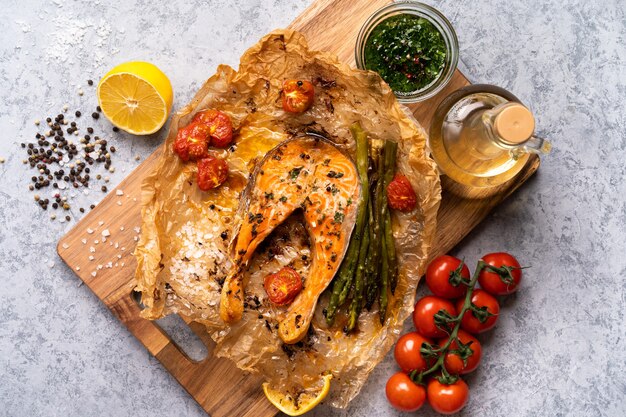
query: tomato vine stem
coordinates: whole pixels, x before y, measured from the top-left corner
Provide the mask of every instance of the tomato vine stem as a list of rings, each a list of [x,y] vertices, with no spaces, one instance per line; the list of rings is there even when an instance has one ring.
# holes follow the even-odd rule
[[[448,339],[444,345],[437,349],[433,349],[431,345],[426,349],[429,354],[435,353],[439,354],[437,361],[428,370],[420,372],[419,375],[415,370],[408,375],[415,383],[424,385],[424,378],[440,369],[442,372],[442,376],[440,380],[441,384],[453,384],[458,378],[458,376],[450,375],[446,369],[444,363],[446,354],[449,352],[451,344],[458,339],[458,332],[460,328],[462,319],[466,311],[470,310],[472,305],[471,300],[474,289],[481,271],[486,267],[486,263],[481,260],[479,260],[471,280],[467,284],[467,288],[462,309],[455,318],[448,321],[455,323],[453,330],[449,334]],[[450,330],[442,326],[441,329],[447,332]],[[462,261],[461,268],[463,263]]]

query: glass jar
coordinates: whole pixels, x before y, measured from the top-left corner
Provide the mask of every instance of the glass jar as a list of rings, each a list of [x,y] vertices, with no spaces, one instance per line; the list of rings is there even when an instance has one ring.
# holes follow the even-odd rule
[[[446,54],[444,67],[436,78],[428,85],[418,90],[410,92],[394,92],[399,102],[406,103],[412,103],[425,100],[435,95],[446,86],[457,68],[459,53],[457,36],[452,26],[445,16],[432,7],[422,3],[410,1],[396,1],[379,9],[365,21],[358,35],[355,50],[355,56],[356,64],[359,69],[367,69],[365,59],[365,47],[368,39],[375,27],[391,16],[402,14],[409,14],[426,19],[439,31],[443,38],[446,48]]]

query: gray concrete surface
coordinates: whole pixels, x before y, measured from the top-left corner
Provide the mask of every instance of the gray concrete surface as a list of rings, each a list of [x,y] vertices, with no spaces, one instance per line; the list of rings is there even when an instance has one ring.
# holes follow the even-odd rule
[[[479,1],[431,1],[450,18],[460,35],[461,67],[471,80],[496,84],[512,90],[536,112],[540,133],[553,140],[555,148],[534,179],[498,209],[459,246],[456,252],[472,264],[482,253],[509,250],[533,268],[527,270],[521,291],[506,301],[497,329],[484,337],[484,364],[468,379],[472,396],[463,416],[626,416],[626,330],[624,308],[626,301],[626,111],[626,3],[620,0]],[[104,194],[97,189],[74,197],[70,223],[53,222],[35,203],[27,188],[32,174],[22,163],[24,152],[18,145],[35,135],[34,120],[59,113],[63,104],[90,113],[96,105],[93,88],[87,88],[86,79],[97,80],[113,64],[134,58],[155,62],[169,75],[176,92],[175,107],[183,106],[219,63],[235,64],[245,48],[271,29],[285,26],[307,6],[308,1],[144,1],[67,1],[4,0],[0,9],[0,135],[0,202],[0,416],[203,416],[204,412],[55,255],[55,243],[81,215],[77,208],[100,200]],[[386,379],[396,369],[391,356],[374,371],[362,394],[342,413],[320,406],[313,416],[400,416],[386,404],[383,390]],[[139,163],[134,156],[146,157],[161,143],[163,132],[149,138],[113,137],[105,120],[94,125],[108,133],[118,150],[110,185],[116,184]],[[435,415],[426,407],[419,415]]]

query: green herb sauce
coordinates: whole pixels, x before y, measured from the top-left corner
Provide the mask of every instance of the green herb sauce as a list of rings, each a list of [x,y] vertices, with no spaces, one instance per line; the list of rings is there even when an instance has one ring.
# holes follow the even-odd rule
[[[378,72],[394,92],[410,93],[426,87],[439,77],[445,65],[446,55],[446,46],[443,36],[431,22],[421,17],[408,14],[401,14],[387,18],[376,26],[366,41],[365,50],[365,65],[367,69]]]

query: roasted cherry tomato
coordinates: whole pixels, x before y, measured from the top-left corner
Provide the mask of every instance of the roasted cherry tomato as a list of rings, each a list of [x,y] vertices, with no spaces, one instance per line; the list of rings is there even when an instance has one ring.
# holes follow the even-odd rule
[[[423,336],[434,338],[441,338],[447,336],[448,333],[436,326],[434,316],[441,310],[447,311],[451,317],[455,317],[457,314],[455,306],[448,300],[434,296],[425,296],[416,303],[413,313],[413,320],[416,330]],[[450,330],[453,326],[449,323]]]
[[[469,389],[467,385],[460,377],[455,383],[448,385],[443,384],[434,378],[428,382],[427,389],[427,395],[430,406],[437,412],[441,414],[453,414],[461,410],[467,403],[469,396]]]
[[[490,253],[481,258],[487,265],[498,268],[505,267],[502,273],[489,271],[488,267],[484,268],[479,275],[478,281],[483,289],[493,295],[505,295],[510,294],[516,291],[521,280],[522,276],[522,270],[519,263],[515,257],[507,253],[499,252],[501,253]]]
[[[416,384],[410,379],[408,375],[402,372],[398,372],[390,377],[386,385],[386,395],[389,402],[393,407],[401,411],[415,411],[422,407],[426,398],[426,389],[421,385]]]
[[[388,185],[387,190],[388,204],[390,208],[405,212],[413,210],[416,206],[417,198],[416,200],[416,195],[408,179],[403,174],[396,174],[392,181]]]
[[[283,108],[286,112],[297,113],[302,113],[309,109],[313,103],[314,99],[314,87],[311,82],[304,80],[289,79],[283,82],[282,97],[282,104]]]
[[[395,346],[394,351],[394,356],[397,363],[404,372],[409,372],[414,370],[421,371],[426,370],[433,362],[432,358],[425,358],[421,355],[420,350],[423,343],[432,344],[431,340],[424,337],[416,332],[410,332],[400,337]]]
[[[180,129],[179,129],[173,148],[174,152],[178,154],[180,158],[184,161],[201,159],[208,155],[208,147],[210,143],[210,129],[207,125],[200,123],[192,123]]]
[[[444,360],[446,370],[451,374],[466,374],[475,370],[478,366],[480,362],[482,354],[482,350],[480,342],[472,335],[465,331],[459,329],[457,336],[459,341],[464,345],[468,347],[464,348],[460,348],[456,340],[452,342]],[[439,346],[443,346],[447,341],[449,339],[443,339],[438,342]],[[456,350],[460,352],[451,353],[453,350]]]
[[[291,303],[300,292],[302,289],[302,280],[299,274],[293,269],[289,267],[284,267],[276,273],[266,276],[264,280],[264,288],[271,302],[277,305],[286,305]]]
[[[197,162],[197,167],[198,171],[197,176],[197,183],[199,188],[204,191],[216,188],[225,182],[228,176],[228,164],[222,159],[209,156],[202,159]]]
[[[433,260],[429,265],[426,272],[426,283],[431,292],[437,296],[449,299],[455,299],[464,296],[468,287],[460,282],[462,280],[469,282],[470,278],[470,272],[468,268],[465,264],[461,267],[462,262],[460,259],[447,255],[443,255]]]
[[[471,302],[476,308],[484,310],[492,315],[487,317],[486,313],[481,313],[469,310],[466,311],[461,322],[461,328],[466,331],[473,334],[478,334],[487,331],[494,327],[497,321],[500,308],[498,302],[494,296],[480,289],[475,289],[471,297]],[[460,313],[463,306],[464,299],[457,300],[456,307]],[[485,320],[481,322],[480,316],[482,315]]]
[[[229,116],[221,111],[211,109],[198,112],[194,117],[192,122],[201,123],[208,126],[211,140],[211,145],[220,148],[225,148],[229,146],[233,139],[233,128],[231,120]]]

